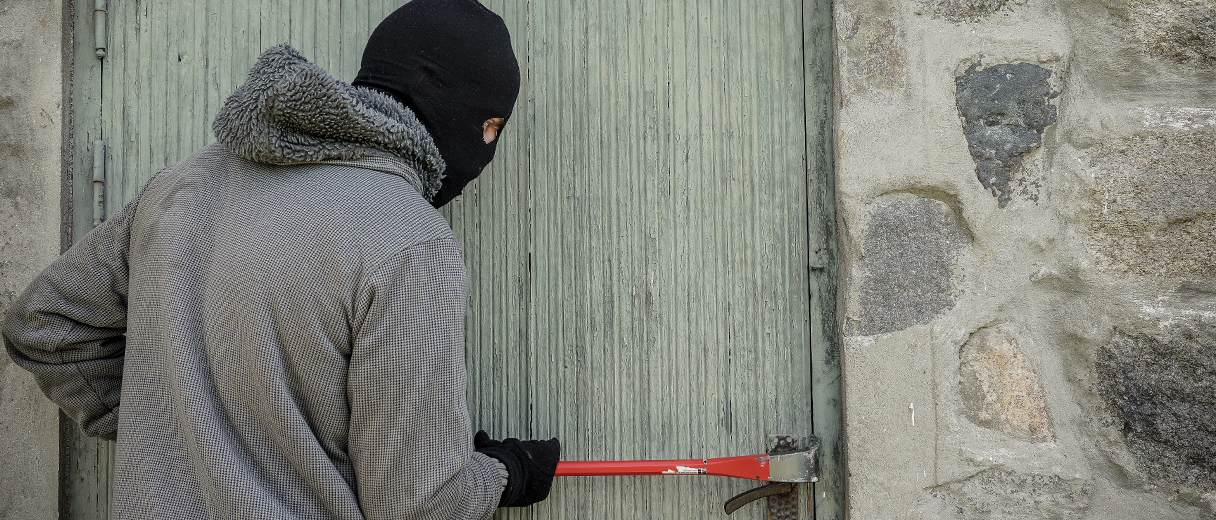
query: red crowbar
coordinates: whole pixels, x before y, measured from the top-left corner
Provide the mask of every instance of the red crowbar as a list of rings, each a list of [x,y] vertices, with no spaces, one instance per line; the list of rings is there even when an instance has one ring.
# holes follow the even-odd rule
[[[816,448],[780,454],[770,454],[708,459],[621,461],[559,461],[555,476],[611,476],[634,475],[701,475],[722,476],[773,482],[818,482],[817,447]]]

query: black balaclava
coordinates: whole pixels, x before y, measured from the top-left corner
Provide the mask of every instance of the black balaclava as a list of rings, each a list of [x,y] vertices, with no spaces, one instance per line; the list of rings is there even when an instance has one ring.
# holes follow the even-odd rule
[[[377,26],[365,47],[360,70],[352,85],[371,87],[389,94],[413,111],[430,133],[447,166],[441,188],[431,202],[437,209],[461,193],[465,185],[477,177],[494,156],[497,140],[487,144],[483,139],[483,124],[494,118],[509,119],[520,88],[520,73],[506,26],[500,17],[474,0],[414,0],[397,9]]]

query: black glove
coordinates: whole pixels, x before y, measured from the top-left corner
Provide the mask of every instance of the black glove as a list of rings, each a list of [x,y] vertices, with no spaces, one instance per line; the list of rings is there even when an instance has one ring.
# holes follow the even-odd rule
[[[498,507],[524,507],[541,501],[548,497],[560,455],[560,442],[555,438],[545,441],[532,440],[526,441],[510,438],[500,442],[492,439],[483,431],[479,431],[474,437],[474,445],[477,451],[497,459],[506,467],[508,474],[508,481],[501,497]]]

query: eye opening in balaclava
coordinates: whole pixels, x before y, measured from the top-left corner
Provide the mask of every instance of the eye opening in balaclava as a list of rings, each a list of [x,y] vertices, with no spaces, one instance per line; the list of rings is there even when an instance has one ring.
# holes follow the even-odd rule
[[[465,185],[477,177],[494,156],[498,140],[486,141],[486,122],[501,117],[504,125],[509,119],[520,88],[520,74],[506,25],[500,17],[474,0],[413,0],[386,17],[373,32],[364,50],[361,68],[352,85],[370,87],[385,92],[412,110],[429,132],[447,166],[441,187],[431,202],[437,209],[461,193]]]

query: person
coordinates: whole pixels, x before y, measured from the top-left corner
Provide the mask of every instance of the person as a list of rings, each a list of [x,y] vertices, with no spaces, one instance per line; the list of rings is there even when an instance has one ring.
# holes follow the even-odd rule
[[[90,435],[116,440],[113,510],[114,518],[486,518],[497,508],[532,504],[548,496],[560,451],[559,441],[492,440],[482,431],[474,440],[466,400],[463,334],[466,280],[459,244],[436,208],[450,200],[489,163],[519,93],[520,75],[504,22],[474,0],[414,0],[382,21],[367,43],[361,70],[353,85],[340,82],[284,44],[265,51],[213,121],[217,142],[156,174],[137,197],[42,272],[13,305],[2,326],[5,348],[17,364],[33,373],[43,391]]]

